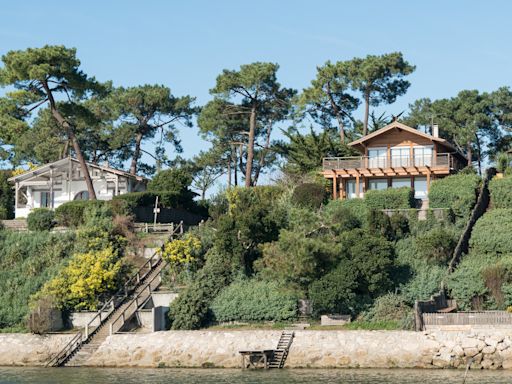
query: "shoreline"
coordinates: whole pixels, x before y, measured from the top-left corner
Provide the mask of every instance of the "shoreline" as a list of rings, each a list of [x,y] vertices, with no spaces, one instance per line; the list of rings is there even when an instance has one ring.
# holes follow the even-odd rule
[[[444,331],[415,332],[411,331],[331,331],[297,330],[284,367],[289,369],[330,368],[421,368],[425,369],[448,368],[465,369],[468,358],[473,358],[472,369],[512,369],[512,330]],[[281,332],[264,330],[244,331],[199,330],[195,331],[166,331],[150,333],[129,333],[110,336],[83,366],[92,367],[129,368],[241,368],[240,350],[274,349]],[[0,366],[42,366],[66,344],[73,334],[56,334],[41,336],[29,334],[0,334]]]

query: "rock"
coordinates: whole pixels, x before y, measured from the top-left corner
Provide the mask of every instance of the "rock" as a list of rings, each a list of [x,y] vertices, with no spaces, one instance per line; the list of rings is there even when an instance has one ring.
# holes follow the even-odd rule
[[[472,348],[464,348],[464,352],[465,356],[470,357],[472,357],[478,354],[479,353],[479,349],[475,347],[470,347]]]
[[[485,369],[489,369],[493,364],[493,362],[489,359],[485,359],[480,363],[482,368]]]
[[[496,347],[494,346],[489,345],[487,346],[482,349],[482,353],[485,354],[492,354],[496,351]]]
[[[459,345],[455,345],[453,348],[452,352],[455,356],[459,357],[463,357],[464,356],[464,352],[463,348]]]

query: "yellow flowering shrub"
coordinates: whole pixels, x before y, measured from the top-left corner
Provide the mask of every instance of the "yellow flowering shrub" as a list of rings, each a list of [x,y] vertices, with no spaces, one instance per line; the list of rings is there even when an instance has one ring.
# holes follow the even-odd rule
[[[47,296],[54,297],[59,308],[67,308],[93,310],[97,308],[101,294],[115,289],[123,266],[117,252],[112,249],[112,247],[108,247],[103,249],[84,253],[78,253],[73,256],[67,266],[63,268],[57,276],[46,284],[40,292],[40,296]]]
[[[38,167],[38,165],[37,165],[30,162],[27,163],[28,169],[18,168],[12,171],[12,177],[20,175],[32,170]]]
[[[193,236],[185,236],[184,238],[166,242],[161,253],[162,258],[167,261],[171,264],[171,268],[192,263],[201,249],[201,242],[197,237]]]

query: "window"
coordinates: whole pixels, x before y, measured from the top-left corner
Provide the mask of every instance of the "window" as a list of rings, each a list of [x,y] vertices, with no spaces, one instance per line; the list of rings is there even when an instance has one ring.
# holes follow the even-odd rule
[[[415,166],[431,166],[432,164],[433,149],[432,146],[416,146],[418,147],[414,147],[414,162]]]
[[[46,191],[42,191],[41,193],[40,191],[40,207],[43,208],[51,208],[52,206],[52,201],[50,192]]]
[[[373,148],[368,150],[369,164],[367,165],[371,168],[385,168],[387,165],[387,148]]]
[[[89,200],[89,195],[88,191],[81,191],[75,195],[74,200]]]
[[[391,148],[391,159],[392,167],[405,167],[410,166],[410,147],[393,147],[395,148]]]
[[[414,180],[414,197],[417,199],[427,199],[428,195],[428,188],[427,181],[426,177],[415,177]]]
[[[358,197],[356,193],[356,184],[355,180],[347,180],[346,184],[347,194],[347,198],[354,198]],[[360,182],[359,195],[361,198],[363,195],[363,184],[361,180]]]
[[[383,190],[388,188],[388,180],[386,179],[370,179],[368,183],[369,190]]]
[[[409,178],[392,178],[392,187],[394,188],[409,187],[410,189],[411,185],[411,179]]]

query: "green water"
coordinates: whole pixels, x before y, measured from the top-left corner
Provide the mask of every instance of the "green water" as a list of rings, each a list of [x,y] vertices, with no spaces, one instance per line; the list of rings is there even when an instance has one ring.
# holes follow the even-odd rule
[[[262,384],[277,383],[281,384],[326,383],[408,384],[417,383],[428,384],[434,383],[451,384],[461,384],[464,377],[464,372],[460,370],[412,370],[396,369],[386,370],[364,369],[346,369],[292,370],[248,371],[221,369],[146,369],[121,368],[117,369],[95,368],[6,368],[0,367],[0,384],[11,383],[74,384],[92,383],[152,384],[164,383],[169,384],[188,384],[197,383],[204,384],[217,383]],[[491,384],[512,383],[512,372],[504,371],[469,371],[466,383]]]

